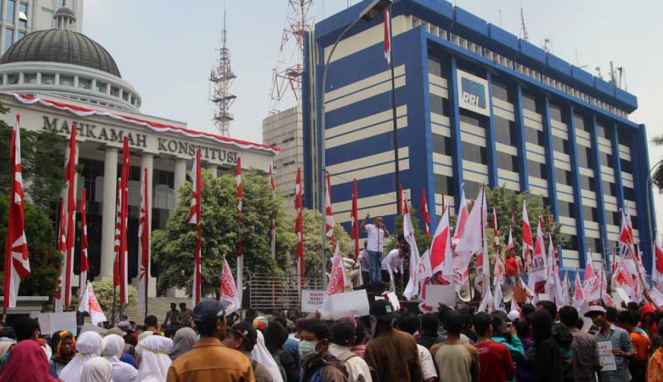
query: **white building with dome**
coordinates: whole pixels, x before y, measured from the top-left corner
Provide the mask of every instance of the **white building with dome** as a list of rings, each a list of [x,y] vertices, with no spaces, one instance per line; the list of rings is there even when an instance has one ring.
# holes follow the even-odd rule
[[[148,216],[152,230],[165,228],[167,219],[176,203],[177,191],[186,181],[187,173],[191,168],[196,149],[201,149],[203,168],[215,176],[225,173],[234,173],[237,160],[240,156],[243,167],[257,169],[267,173],[278,148],[203,132],[188,128],[186,123],[140,114],[142,99],[137,90],[122,77],[117,64],[109,52],[90,38],[73,30],[76,24],[74,15],[66,9],[56,11],[54,22],[57,28],[32,32],[10,47],[0,58],[0,103],[12,110],[0,118],[12,126],[16,113],[21,113],[21,128],[33,130],[51,129],[68,138],[72,125],[77,127],[78,161],[82,168],[76,180],[77,198],[79,204],[84,186],[88,202],[87,207],[90,279],[111,281],[113,273],[116,188],[123,137],[127,137],[130,145],[132,166],[129,185],[129,278],[137,277],[140,248],[138,237],[139,189],[144,167],[148,170],[151,206]],[[157,278],[159,273],[158,265],[154,264],[150,274]],[[156,295],[156,282],[150,282],[152,296]],[[78,255],[73,269],[78,273]],[[78,283],[78,277],[73,277],[75,287]]]

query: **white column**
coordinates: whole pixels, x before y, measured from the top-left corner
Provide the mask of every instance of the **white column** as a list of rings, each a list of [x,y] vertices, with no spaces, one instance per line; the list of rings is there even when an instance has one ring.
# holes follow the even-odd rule
[[[218,166],[214,164],[208,164],[206,167],[206,168],[211,174],[213,178],[217,178],[218,174]]]
[[[141,158],[140,174],[141,178],[141,185],[145,174],[144,169],[147,168],[148,177],[147,182],[147,186],[149,194],[148,199],[150,205],[147,212],[147,226],[151,233],[152,210],[153,200],[153,154],[147,153],[142,153]],[[156,278],[151,277],[151,261],[148,264],[148,297],[156,297]],[[142,244],[140,240],[138,240],[138,269],[140,273],[141,262]],[[151,259],[151,234],[148,239],[149,243],[148,250]],[[138,276],[133,281],[134,286],[138,288]]]
[[[102,237],[101,260],[101,269],[97,281],[109,281],[113,279],[114,257],[114,241],[116,213],[116,201],[118,161],[118,149],[113,147],[107,147],[105,150],[103,192],[103,196],[102,209],[103,213],[102,218]]]
[[[177,198],[179,198],[179,190],[184,184],[186,180],[187,163],[185,159],[179,158],[175,159],[174,174],[174,191]],[[171,288],[167,290],[167,297],[174,298],[179,298],[186,297],[186,291],[183,289]]]

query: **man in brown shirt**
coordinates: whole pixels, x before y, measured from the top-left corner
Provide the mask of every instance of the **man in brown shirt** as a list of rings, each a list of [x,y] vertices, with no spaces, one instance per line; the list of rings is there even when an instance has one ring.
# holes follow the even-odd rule
[[[193,309],[193,319],[202,338],[196,342],[191,350],[177,358],[170,366],[167,377],[167,382],[213,382],[217,381],[232,382],[255,382],[251,361],[243,354],[235,350],[224,347],[219,339],[226,336],[226,327],[225,306],[223,302],[215,300],[203,300]]]
[[[387,300],[378,300],[372,304],[369,311],[373,328],[373,337],[366,347],[364,358],[371,370],[373,382],[421,382],[423,377],[418,354],[417,342],[410,334],[393,329],[392,323],[396,315],[392,306]]]
[[[569,328],[573,336],[573,341],[571,345],[573,352],[573,361],[574,377],[576,382],[596,382],[596,372],[601,369],[601,364],[599,356],[597,341],[593,335],[583,332],[578,329],[578,324],[579,314],[575,307],[565,306],[559,310],[560,321]]]

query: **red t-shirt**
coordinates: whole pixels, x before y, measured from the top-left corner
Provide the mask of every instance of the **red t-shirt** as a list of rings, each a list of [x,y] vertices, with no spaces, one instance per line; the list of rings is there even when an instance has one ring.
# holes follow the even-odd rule
[[[506,258],[506,272],[508,277],[516,276],[518,268],[518,263],[516,257]]]
[[[480,382],[505,382],[512,379],[515,373],[514,364],[510,353],[507,347],[500,343],[491,341],[486,342],[474,345],[479,354],[480,366]]]

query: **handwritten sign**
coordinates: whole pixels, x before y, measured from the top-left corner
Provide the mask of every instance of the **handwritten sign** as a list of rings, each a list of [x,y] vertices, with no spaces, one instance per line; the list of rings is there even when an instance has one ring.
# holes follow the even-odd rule
[[[319,290],[302,290],[302,306],[301,308],[302,312],[313,312],[318,311],[321,309],[324,299],[325,291]]]
[[[616,371],[616,366],[615,357],[612,351],[612,345],[610,341],[602,341],[598,343],[598,347],[600,360],[603,366],[602,371]]]

